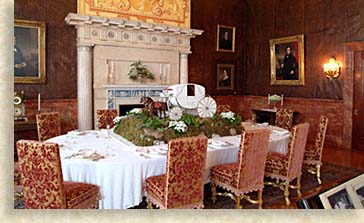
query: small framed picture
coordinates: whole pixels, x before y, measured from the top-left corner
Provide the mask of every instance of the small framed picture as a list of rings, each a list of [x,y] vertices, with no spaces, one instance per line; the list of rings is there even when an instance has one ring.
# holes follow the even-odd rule
[[[14,83],[33,83],[40,84],[46,82],[46,73],[45,36],[45,23],[36,21],[15,20],[14,29]]]
[[[271,85],[304,85],[304,38],[303,34],[299,35],[280,38],[270,40],[270,50],[271,72]]]
[[[226,26],[222,25],[218,25],[217,30],[217,51],[224,52],[235,52],[235,27]]]
[[[234,85],[235,73],[234,64],[217,64],[216,75],[216,84],[217,88],[216,89],[226,90],[230,90],[234,89]]]
[[[325,209],[355,209],[353,199],[349,192],[349,188],[344,184],[340,184],[342,185],[337,186],[330,190],[326,192],[319,195],[319,197]]]
[[[349,189],[349,193],[352,197],[355,208],[360,209],[364,209],[364,174],[361,174],[361,175],[347,182],[348,187]]]

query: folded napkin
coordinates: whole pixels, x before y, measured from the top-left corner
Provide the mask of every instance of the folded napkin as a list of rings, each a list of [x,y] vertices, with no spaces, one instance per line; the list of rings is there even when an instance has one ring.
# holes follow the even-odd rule
[[[97,153],[95,150],[82,149],[74,153],[69,156],[65,157],[65,159],[75,158],[80,159],[88,159],[93,161],[97,161],[101,159],[105,158],[105,156]]]
[[[257,123],[256,126],[259,127],[268,127],[269,125],[269,123],[267,122],[263,122],[265,123]]]
[[[78,136],[87,134],[86,130],[85,132],[77,130],[73,130],[68,132],[67,131],[67,135],[72,136]]]
[[[167,148],[167,150],[159,146],[158,147],[154,146],[149,146],[151,147],[140,147],[136,149],[136,152],[139,153],[151,155],[166,155],[168,150]]]
[[[279,130],[275,129],[276,130],[272,130],[272,133],[278,135],[284,135],[289,133],[289,131],[284,129]]]
[[[224,147],[234,145],[230,143],[229,142],[214,138],[214,139],[209,140],[209,143],[208,144],[213,146]]]

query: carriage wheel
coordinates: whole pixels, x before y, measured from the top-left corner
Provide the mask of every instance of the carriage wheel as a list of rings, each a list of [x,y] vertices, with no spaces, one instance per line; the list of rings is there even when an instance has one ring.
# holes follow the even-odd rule
[[[216,102],[213,98],[209,97],[203,97],[199,102],[197,107],[197,111],[200,117],[212,117],[216,112],[217,107]]]
[[[181,108],[179,107],[173,107],[169,112],[169,119],[176,121],[180,119],[182,116],[183,112]]]

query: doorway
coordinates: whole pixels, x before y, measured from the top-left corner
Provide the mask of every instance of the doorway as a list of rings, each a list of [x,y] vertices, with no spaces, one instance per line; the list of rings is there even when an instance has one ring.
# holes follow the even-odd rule
[[[354,149],[364,150],[364,76],[364,49],[359,49],[361,50],[354,51],[354,78],[353,101],[353,119],[352,144]]]

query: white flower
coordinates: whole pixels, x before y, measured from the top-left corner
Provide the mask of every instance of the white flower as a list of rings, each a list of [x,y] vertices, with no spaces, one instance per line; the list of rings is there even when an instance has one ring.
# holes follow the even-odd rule
[[[142,109],[138,108],[135,108],[130,111],[128,112],[131,114],[138,114],[142,113]]]
[[[233,112],[229,111],[230,112],[222,112],[220,115],[221,117],[228,120],[232,122],[233,121],[235,120],[235,114]]]
[[[186,124],[182,121],[170,121],[169,123],[169,127],[168,125],[169,129],[171,127],[173,127],[174,130],[180,133],[185,132],[186,132],[188,128]]]
[[[113,123],[115,124],[120,122],[122,118],[121,116],[118,116],[113,119]]]

